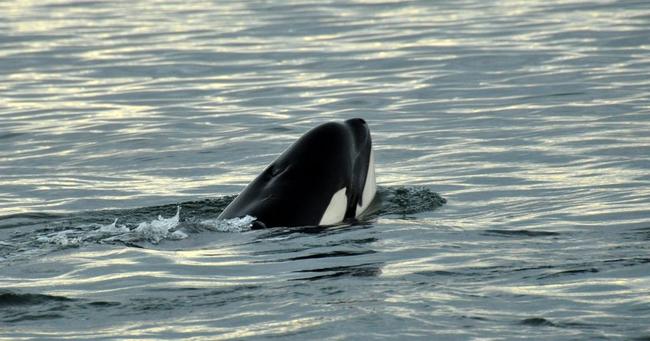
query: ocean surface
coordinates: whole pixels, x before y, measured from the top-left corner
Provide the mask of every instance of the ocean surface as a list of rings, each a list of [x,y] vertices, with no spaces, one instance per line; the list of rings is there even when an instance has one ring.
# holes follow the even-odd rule
[[[571,340],[650,340],[650,1],[593,1],[504,0],[424,1],[342,0],[320,1],[71,1],[0,0],[0,339],[111,339],[466,340]],[[304,132],[320,123],[364,117],[373,135],[381,211],[355,224],[326,228],[282,228],[251,231],[249,218],[218,222],[217,216],[240,190]]]

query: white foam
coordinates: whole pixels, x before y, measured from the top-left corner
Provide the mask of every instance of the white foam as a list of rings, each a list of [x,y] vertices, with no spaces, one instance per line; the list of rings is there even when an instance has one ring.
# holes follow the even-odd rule
[[[159,215],[158,219],[150,222],[143,222],[138,225],[133,231],[141,236],[146,239],[154,243],[157,243],[166,238],[170,235],[170,230],[171,230],[178,226],[179,221],[180,209],[179,205],[175,216],[166,219]],[[178,233],[176,237],[180,236]],[[183,233],[186,237],[188,236]]]
[[[118,218],[116,218],[112,224],[104,225],[100,226],[100,227],[97,231],[102,233],[117,234],[130,232],[130,230],[124,225],[117,226],[116,224],[118,220]]]
[[[226,219],[222,220],[218,219],[210,219],[201,221],[200,224],[209,228],[216,231],[223,232],[242,232],[251,230],[252,224],[257,218],[247,215],[245,217],[239,218]]]
[[[37,242],[56,245],[65,247],[78,246],[90,242],[100,243],[120,241],[126,241],[131,242],[144,240],[153,243],[158,243],[165,239],[172,240],[179,240],[188,238],[188,233],[177,229],[180,223],[180,205],[174,216],[167,218],[160,216],[153,220],[141,222],[137,227],[131,229],[125,225],[118,223],[119,219],[115,218],[112,223],[104,225],[97,224],[51,233],[36,237]],[[201,220],[199,224],[213,231],[224,232],[240,232],[251,231],[253,222],[258,219],[249,215],[244,217],[223,220],[215,219]],[[12,245],[5,242],[0,242],[2,246]]]
[[[77,246],[81,244],[82,240],[80,237],[73,236],[78,232],[73,230],[65,230],[59,232],[53,233],[46,236],[39,236],[37,239],[38,242],[45,243],[54,244],[65,247],[70,246]]]

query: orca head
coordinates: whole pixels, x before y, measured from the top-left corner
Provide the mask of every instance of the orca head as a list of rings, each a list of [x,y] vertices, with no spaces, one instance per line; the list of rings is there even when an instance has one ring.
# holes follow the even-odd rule
[[[239,195],[222,213],[218,218],[225,219],[250,215],[256,217],[260,223],[258,226],[272,227],[277,226],[308,226],[337,224],[347,219],[355,218],[367,208],[375,195],[374,160],[370,132],[364,119],[356,118],[340,122],[331,122],[320,125],[307,132],[286,150],[255,179]]]

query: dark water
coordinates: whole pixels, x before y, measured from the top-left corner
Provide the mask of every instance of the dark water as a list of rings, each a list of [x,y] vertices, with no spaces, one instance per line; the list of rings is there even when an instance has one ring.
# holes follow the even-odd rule
[[[650,4],[646,1],[201,1],[187,2],[163,0],[134,2],[74,1],[0,1],[0,339],[180,339],[454,339],[650,339]],[[245,222],[219,222],[214,219],[239,190],[302,133],[321,122],[365,117],[373,134],[383,211],[350,227],[246,231]]]

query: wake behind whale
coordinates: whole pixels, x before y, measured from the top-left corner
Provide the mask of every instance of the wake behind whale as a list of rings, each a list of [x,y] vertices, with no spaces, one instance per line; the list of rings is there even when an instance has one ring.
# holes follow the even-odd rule
[[[358,219],[367,220],[386,215],[409,215],[435,209],[447,201],[436,193],[424,187],[376,187],[374,157],[368,124],[362,119],[353,119],[342,122],[329,122],[314,128],[301,137],[274,161],[237,196],[226,196],[167,205],[128,209],[92,211],[67,214],[30,213],[0,217],[0,237],[5,236],[1,241],[0,259],[15,259],[88,244],[122,244],[141,247],[143,243],[157,244],[161,242],[188,238],[192,234],[204,231],[237,232],[268,227],[296,227],[325,226],[343,223],[355,223]]]
[[[65,214],[27,213],[0,217],[0,260],[10,261],[31,258],[70,248],[81,248],[92,245],[101,244],[123,245],[149,248],[161,243],[175,243],[178,239],[191,238],[197,234],[205,232],[243,232],[253,229],[254,219],[250,216],[223,220],[215,218],[235,199],[235,195],[218,197],[158,206],[152,206],[129,209],[99,210]],[[437,193],[426,187],[378,186],[375,199],[376,208],[370,208],[361,220],[368,221],[387,216],[392,216],[410,218],[417,214],[433,210],[442,205],[447,201]],[[291,229],[303,230],[299,226]]]

